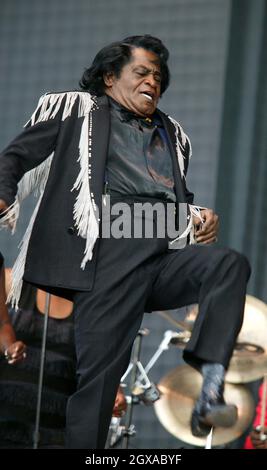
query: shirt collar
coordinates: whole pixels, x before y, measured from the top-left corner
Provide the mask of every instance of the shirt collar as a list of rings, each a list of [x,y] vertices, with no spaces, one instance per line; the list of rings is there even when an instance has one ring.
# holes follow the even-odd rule
[[[129,122],[133,120],[139,121],[143,124],[148,127],[153,127],[153,126],[161,124],[161,120],[159,116],[156,112],[150,117],[145,118],[138,115],[130,111],[112,98],[112,97],[108,96],[109,103],[111,108],[119,118],[122,122]]]

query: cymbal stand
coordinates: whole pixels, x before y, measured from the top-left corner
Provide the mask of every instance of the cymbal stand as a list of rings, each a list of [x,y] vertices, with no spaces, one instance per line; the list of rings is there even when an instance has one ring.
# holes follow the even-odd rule
[[[47,331],[48,327],[48,322],[50,306],[51,296],[49,293],[46,293],[45,305],[44,324],[42,340],[42,344],[40,361],[39,378],[38,383],[37,402],[36,415],[35,424],[35,428],[33,436],[33,449],[38,449],[38,447],[40,436],[39,430],[40,428],[40,420],[41,408],[42,394],[43,386],[44,370],[46,350]]]
[[[159,398],[159,392],[154,384],[150,381],[140,360],[141,346],[143,336],[147,336],[149,333],[149,329],[140,329],[134,343],[131,361],[125,373],[121,379],[121,386],[126,387],[125,381],[126,377],[131,373],[129,386],[130,394],[126,396],[127,408],[125,419],[125,425],[121,425],[121,417],[112,417],[109,430],[106,446],[106,448],[116,448],[122,440],[122,444],[121,448],[128,448],[129,438],[135,434],[135,427],[132,423],[133,409],[133,405],[143,402],[145,405],[149,405]]]
[[[205,447],[205,449],[212,449],[212,445],[213,431],[213,427],[212,427],[210,432],[207,437]]]
[[[121,449],[127,449],[129,444],[129,437],[135,434],[134,428],[132,424],[133,406],[135,397],[134,392],[137,376],[137,371],[140,370],[140,355],[141,351],[142,337],[147,335],[149,332],[145,329],[140,329],[135,340],[132,356],[132,360],[130,366],[122,378],[122,383],[124,380],[130,371],[131,372],[130,379],[130,392],[131,394],[127,409],[125,421],[125,426],[124,435],[122,439],[122,444]]]
[[[129,437],[135,434],[135,429],[132,423],[133,407],[134,404],[138,404],[142,402],[146,405],[150,405],[160,398],[160,393],[155,384],[149,380],[147,374],[151,369],[164,351],[167,350],[172,339],[179,337],[179,333],[169,330],[164,333],[164,337],[157,350],[148,363],[145,368],[140,361],[141,345],[143,336],[147,336],[150,330],[142,329],[138,333],[134,345],[131,362],[121,380],[122,387],[127,376],[131,373],[130,382],[129,386],[131,395],[126,397],[127,405],[127,410],[125,420],[125,426],[120,425],[121,418],[117,418],[113,417],[111,421],[109,436],[107,441],[110,448],[114,448],[122,440],[122,448],[128,448],[129,442]]]
[[[260,429],[260,439],[261,441],[265,441],[267,437],[265,431],[264,432],[265,427],[266,417],[266,410],[267,390],[267,374],[264,374],[263,383],[262,401],[261,410]]]
[[[166,330],[164,334],[164,337],[157,350],[148,363],[144,369],[140,362],[138,363],[138,367],[140,370],[141,374],[138,378],[138,380],[142,379],[149,372],[161,355],[164,351],[169,349],[169,345],[172,339],[175,338],[179,338],[179,333],[176,332],[171,330]],[[121,379],[121,382],[124,382],[125,379],[131,370],[134,364],[130,363],[124,375]],[[151,384],[151,382],[147,379],[148,386],[152,385]],[[149,334],[148,329],[145,335]]]
[[[177,337],[180,335],[176,332],[170,330],[166,330],[162,341],[159,346],[157,350],[148,363],[145,368],[145,372],[148,373],[154,365],[159,358],[163,352],[169,349],[169,345],[171,341],[172,338]]]

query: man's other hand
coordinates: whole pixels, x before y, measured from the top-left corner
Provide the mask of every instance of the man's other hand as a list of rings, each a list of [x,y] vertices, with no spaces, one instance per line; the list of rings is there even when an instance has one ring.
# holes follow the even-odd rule
[[[5,221],[5,226],[12,230],[14,229],[16,221],[15,218],[14,214],[13,213],[11,217],[9,213],[10,212],[6,212],[9,207],[7,203],[2,199],[0,199],[0,219],[5,216],[7,215],[7,219]]]
[[[124,389],[120,386],[119,386],[116,397],[113,409],[112,417],[122,417],[125,413],[127,406],[127,404],[126,399],[123,390]]]
[[[199,224],[199,220],[194,219],[195,223],[195,238],[197,243],[208,244],[212,243],[217,241],[218,230],[219,226],[219,219],[217,214],[215,214],[213,210],[209,209],[201,209],[201,215],[204,222]]]
[[[6,202],[2,199],[0,199],[0,216],[1,214],[1,213],[8,209],[8,206]]]
[[[19,362],[25,359],[26,357],[26,348],[25,344],[21,341],[16,341],[6,349],[4,353],[5,357],[8,362],[8,364],[14,364]]]

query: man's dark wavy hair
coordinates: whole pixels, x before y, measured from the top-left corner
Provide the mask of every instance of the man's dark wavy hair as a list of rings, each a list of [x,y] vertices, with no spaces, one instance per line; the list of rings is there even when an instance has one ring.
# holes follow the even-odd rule
[[[103,75],[112,71],[116,77],[119,78],[123,67],[131,60],[133,48],[142,48],[146,50],[154,52],[159,58],[162,78],[161,85],[161,95],[164,93],[168,86],[170,81],[170,72],[167,64],[169,53],[167,49],[163,44],[161,40],[150,35],[142,35],[138,36],[131,36],[126,38],[122,41],[114,42],[100,50],[95,57],[91,66],[87,69],[85,71],[79,83],[81,88],[88,91],[92,94],[98,96],[102,96],[105,92],[106,87],[104,82]]]

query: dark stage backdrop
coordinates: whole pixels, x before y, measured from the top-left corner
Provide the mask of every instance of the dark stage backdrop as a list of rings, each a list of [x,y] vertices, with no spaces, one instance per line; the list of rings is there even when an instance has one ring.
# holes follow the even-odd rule
[[[248,254],[254,269],[249,291],[267,302],[266,233],[266,177],[267,167],[265,134],[267,126],[266,53],[266,0],[139,0],[45,0],[0,0],[0,143],[1,149],[17,134],[30,115],[43,92],[76,89],[81,75],[99,49],[111,41],[130,35],[147,33],[158,36],[165,42],[171,53],[170,67],[172,72],[171,86],[162,100],[160,107],[181,122],[186,132],[190,135],[193,148],[193,156],[188,177],[189,187],[196,193],[196,203],[216,208],[221,218],[221,242]],[[130,446],[138,448],[177,448],[188,444],[179,441],[165,431],[155,416],[153,409],[140,406],[135,407],[134,417],[137,433]],[[156,314],[146,315],[143,323],[152,331],[144,340],[142,359],[145,364],[155,351],[166,330],[174,328]],[[34,201],[25,202],[16,236],[0,232],[0,247],[5,256],[7,266],[12,264],[16,256],[18,245],[26,226]],[[156,382],[181,361],[181,353],[175,349],[169,349],[161,357],[151,372],[151,379]]]

